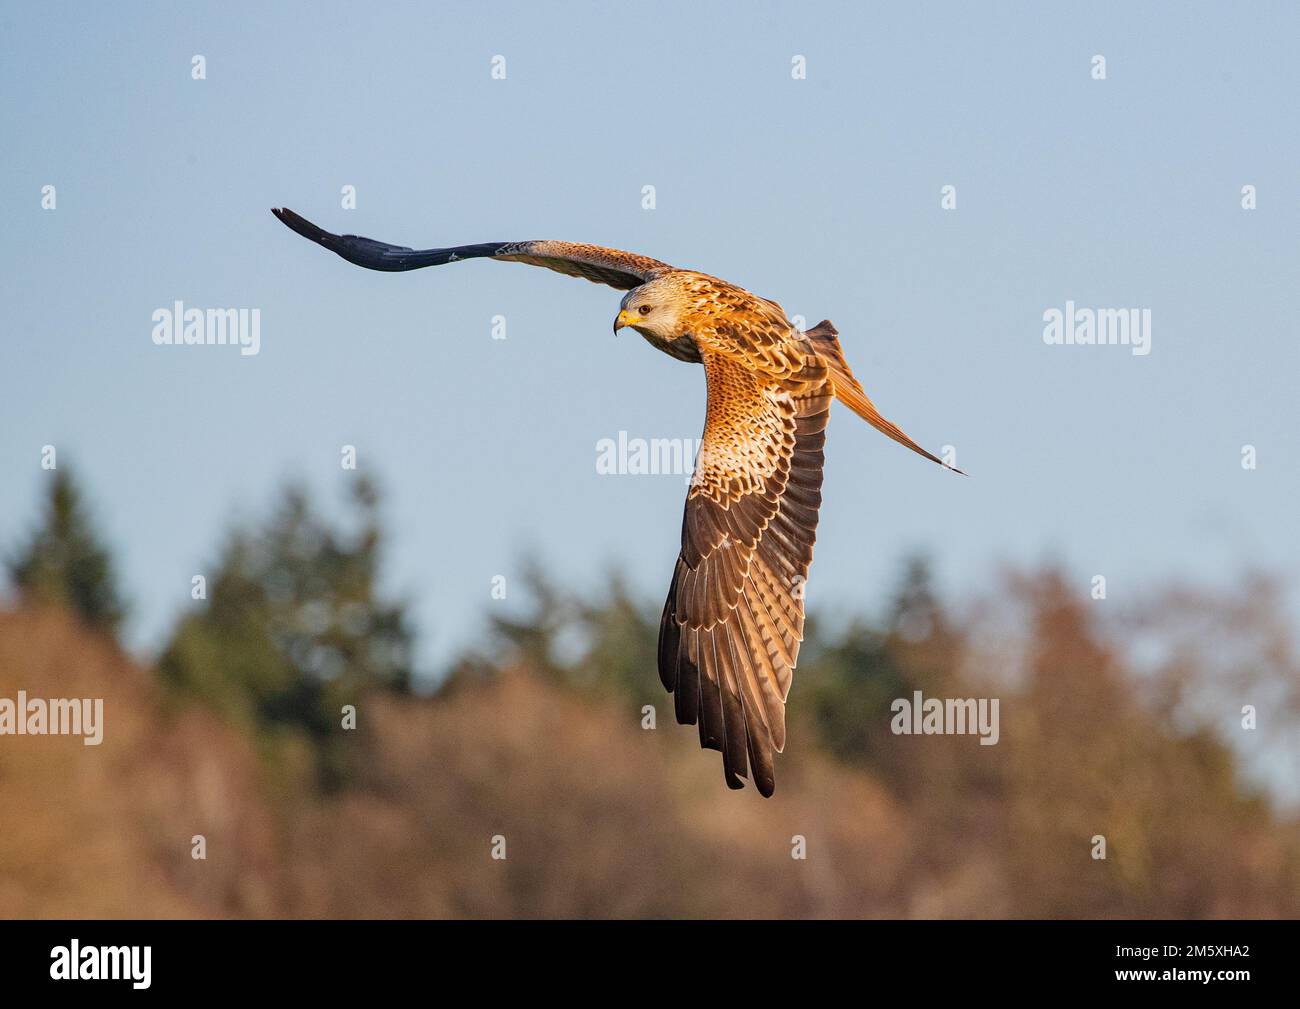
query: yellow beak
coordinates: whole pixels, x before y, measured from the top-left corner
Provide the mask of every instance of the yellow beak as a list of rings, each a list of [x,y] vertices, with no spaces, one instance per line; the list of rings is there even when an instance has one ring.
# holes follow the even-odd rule
[[[614,321],[613,328],[615,335],[620,328],[633,325],[634,321],[634,317],[628,313],[626,309],[622,309]]]

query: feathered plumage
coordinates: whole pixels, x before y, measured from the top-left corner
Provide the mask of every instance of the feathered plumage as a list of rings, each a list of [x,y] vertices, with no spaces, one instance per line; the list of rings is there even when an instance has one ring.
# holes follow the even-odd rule
[[[286,208],[272,211],[289,228],[357,265],[381,271],[405,271],[475,258],[489,258],[543,267],[626,291],[614,328],[634,327],[655,347],[679,359],[703,364],[708,385],[705,430],[686,500],[679,554],[661,621],[658,652],[659,677],[674,697],[677,722],[698,725],[701,746],[722,752],[726,784],[737,789],[751,775],[761,795],[770,796],[775,786],[773,759],[785,746],[785,707],[803,635],[804,593],[821,502],[824,433],[832,398],[837,398],[889,437],[933,461],[941,462],[880,415],[846,364],[834,327],[827,321],[803,333],[790,323],[779,305],[725,281],[639,255],[591,245],[554,241],[502,242],[417,250],[325,231]]]

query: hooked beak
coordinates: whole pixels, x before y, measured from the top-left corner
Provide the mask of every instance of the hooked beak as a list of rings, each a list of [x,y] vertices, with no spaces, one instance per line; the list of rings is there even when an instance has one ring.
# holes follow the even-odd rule
[[[621,309],[614,321],[613,326],[613,331],[616,336],[620,329],[632,325],[632,319],[628,314],[626,309]]]

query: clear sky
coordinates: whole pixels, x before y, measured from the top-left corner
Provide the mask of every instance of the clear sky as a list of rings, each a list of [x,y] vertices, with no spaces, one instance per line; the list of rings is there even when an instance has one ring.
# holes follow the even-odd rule
[[[808,596],[814,607],[842,613],[881,605],[904,551],[928,549],[944,584],[961,592],[993,584],[1000,562],[1061,557],[1081,579],[1106,574],[1111,605],[1125,607],[1167,576],[1221,584],[1247,563],[1296,571],[1300,278],[1300,17],[1294,4],[939,4],[682,4],[247,4],[5,4],[0,10],[1,193],[0,530],[8,541],[37,516],[45,443],[84,478],[136,606],[130,639],[146,649],[160,641],[230,521],[264,514],[283,480],[297,476],[331,503],[342,500],[341,445],[382,482],[393,540],[389,582],[412,596],[430,665],[476,637],[495,574],[511,575],[529,547],[565,582],[588,587],[617,564],[648,597],[664,594],[677,549],[685,478],[597,474],[600,438],[698,438],[705,408],[703,372],[610,331],[620,292],[524,266],[478,261],[393,276],[359,270],[288,232],[267,210],[284,204],[328,228],[416,246],[552,237],[606,244],[714,273],[781,302],[789,313],[835,321],[851,363],[884,412],[930,449],[952,444],[966,480],[919,460],[837,406],[828,436],[824,508]],[[153,345],[151,313],[179,299],[188,306],[260,308],[261,352]],[[1151,309],[1151,349],[1045,345],[1043,313],[1070,300],[1080,307]],[[1257,447],[1258,469],[1241,468],[1244,444]],[[1244,185],[1256,186],[1258,210],[1242,209]],[[956,186],[957,209],[941,209],[943,186]],[[494,315],[506,317],[507,339],[490,338]],[[194,55],[206,58],[206,80],[191,79]],[[57,209],[40,206],[45,185],[56,186]],[[493,56],[505,56],[506,79],[492,79]],[[1106,57],[1106,80],[1092,78],[1095,54]],[[792,78],[793,57],[806,57],[806,79]],[[340,207],[347,186],[356,186],[356,210]]]

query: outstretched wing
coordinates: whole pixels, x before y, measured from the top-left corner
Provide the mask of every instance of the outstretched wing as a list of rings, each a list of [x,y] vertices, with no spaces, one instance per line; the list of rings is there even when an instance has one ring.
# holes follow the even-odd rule
[[[397,246],[354,235],[338,235],[327,232],[288,209],[275,207],[271,212],[290,229],[334,252],[347,261],[369,269],[396,272],[418,269],[473,258],[490,258],[539,266],[623,290],[634,288],[662,272],[674,268],[648,257],[593,245],[558,241],[494,242],[421,250]]]
[[[686,504],[680,554],[661,621],[658,658],[661,680],[674,695],[678,723],[699,725],[701,746],[722,751],[727,785],[741,789],[748,765],[760,794],[770,796],[774,789],[773,757],[785,744],[785,706],[803,632],[803,588],[811,558],[821,497],[824,432],[832,395],[824,367],[814,359],[796,381],[753,370],[742,360],[717,349],[701,351],[709,389],[706,426]]]

